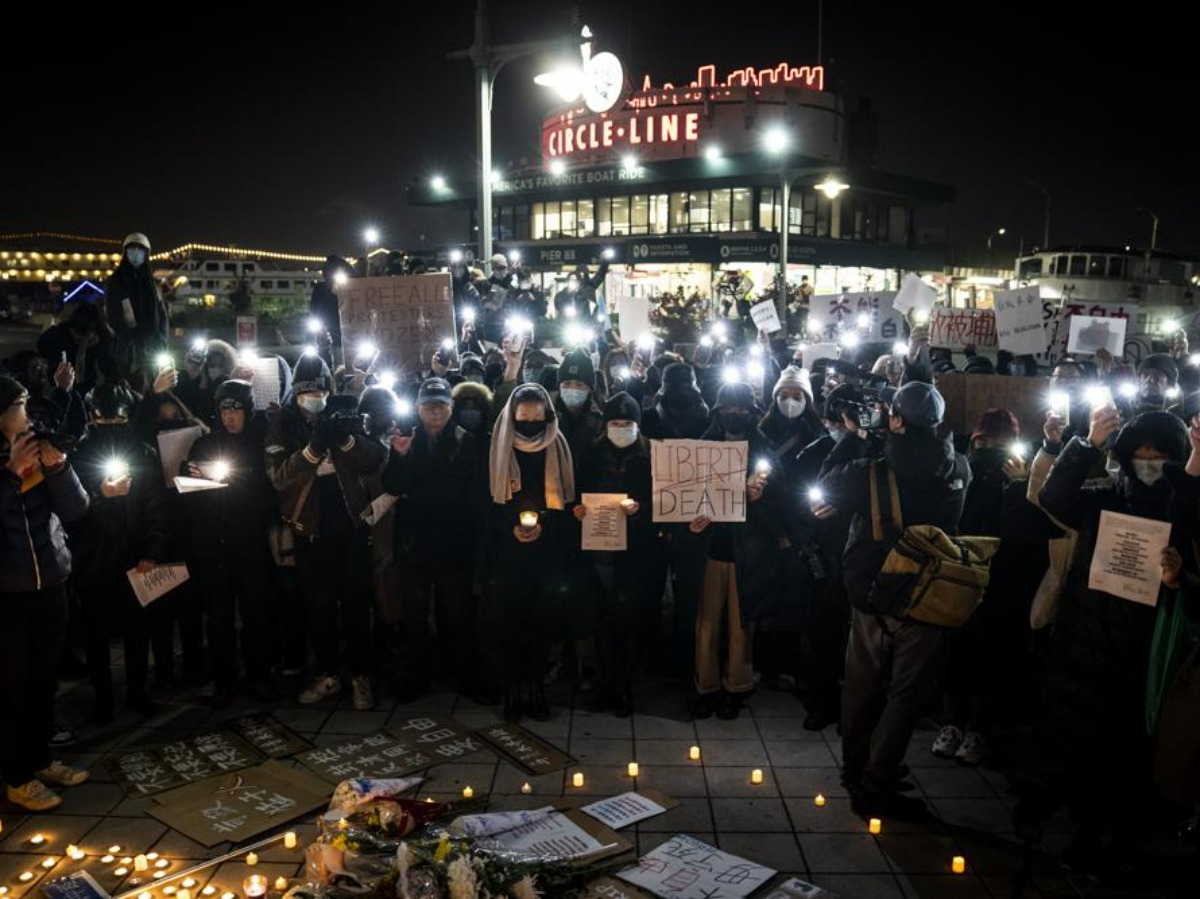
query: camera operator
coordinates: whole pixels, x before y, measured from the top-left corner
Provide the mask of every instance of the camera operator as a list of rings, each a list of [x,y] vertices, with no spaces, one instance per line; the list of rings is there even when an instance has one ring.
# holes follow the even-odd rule
[[[87,781],[88,773],[52,760],[45,741],[51,729],[56,688],[55,671],[67,633],[68,611],[65,584],[71,568],[71,557],[61,522],[75,520],[86,514],[88,497],[61,451],[29,432],[25,412],[27,393],[17,381],[0,375],[0,722],[0,773],[7,785],[7,801],[30,811],[44,811],[58,806],[62,800],[47,784],[69,786]]]
[[[853,609],[842,708],[843,778],[851,792],[853,809],[858,813],[900,818],[927,815],[924,803],[900,795],[901,766],[911,738],[915,717],[933,694],[947,630],[912,620],[889,617],[871,605],[872,586],[890,548],[888,539],[876,543],[872,534],[870,487],[878,465],[885,465],[894,478],[904,526],[931,524],[955,535],[971,473],[967,459],[954,451],[951,437],[939,437],[936,430],[944,415],[945,401],[935,388],[924,382],[911,382],[900,389],[893,398],[881,451],[872,458],[843,462],[833,453],[819,484],[832,507],[854,512],[844,558],[846,591]]]
[[[305,355],[295,364],[292,398],[269,424],[265,442],[266,470],[280,498],[280,511],[294,532],[297,575],[310,614],[317,672],[298,700],[306,705],[341,695],[339,643],[344,642],[356,710],[374,707],[370,678],[370,531],[362,516],[372,501],[370,482],[384,464],[386,452],[381,444],[362,435],[363,421],[356,413],[334,415],[327,412],[332,378],[328,366],[317,356]]]

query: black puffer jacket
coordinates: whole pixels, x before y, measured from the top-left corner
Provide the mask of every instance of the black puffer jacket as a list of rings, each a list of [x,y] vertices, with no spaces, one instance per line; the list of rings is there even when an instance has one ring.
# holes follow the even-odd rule
[[[146,356],[167,350],[169,343],[169,319],[168,312],[153,278],[149,261],[135,269],[126,258],[122,258],[118,268],[105,284],[105,304],[108,324],[124,344],[135,346]],[[124,300],[129,300],[136,323],[131,327],[125,322]]]
[[[971,480],[971,471],[966,457],[955,452],[951,437],[939,437],[931,433],[911,428],[907,434],[890,434],[883,445],[881,458],[895,474],[904,526],[933,525],[952,535],[957,534],[965,496]],[[819,482],[828,502],[839,509],[853,511],[853,516],[844,555],[844,580],[849,600],[854,607],[873,615],[876,611],[868,601],[871,586],[890,548],[886,540],[878,544],[873,538],[870,505],[870,482],[873,475],[871,458],[839,463],[840,452],[834,451]],[[850,452],[854,446],[838,446],[837,451]]]
[[[71,466],[65,464],[60,470],[45,475],[41,481],[22,493],[22,481],[6,467],[0,468],[0,594],[35,591],[62,584],[71,573],[72,560],[62,522],[75,522],[88,511],[88,497]]]
[[[218,417],[214,430],[198,439],[189,453],[188,461],[202,466],[217,461],[225,462],[229,467],[225,488],[185,494],[179,498],[191,527],[190,550],[200,561],[222,558],[228,553],[261,555],[265,548],[268,525],[277,518],[278,498],[266,473],[263,455],[266,422],[252,417],[241,433],[234,435],[224,429]]]

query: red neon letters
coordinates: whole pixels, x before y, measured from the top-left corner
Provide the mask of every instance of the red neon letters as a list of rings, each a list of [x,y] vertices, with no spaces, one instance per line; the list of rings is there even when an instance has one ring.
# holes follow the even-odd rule
[[[695,142],[699,140],[700,115],[698,111],[672,111],[664,109],[640,114],[626,114],[578,123],[568,121],[548,129],[545,134],[545,152],[548,157],[619,147],[635,147],[662,143]]]

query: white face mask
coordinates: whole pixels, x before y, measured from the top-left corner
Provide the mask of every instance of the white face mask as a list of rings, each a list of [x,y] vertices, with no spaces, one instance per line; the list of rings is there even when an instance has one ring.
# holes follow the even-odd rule
[[[626,426],[620,426],[611,424],[607,425],[607,436],[609,441],[618,448],[625,448],[633,444],[638,438],[639,429],[637,424],[635,423]]]
[[[139,267],[145,262],[146,256],[146,251],[139,247],[131,247],[126,250],[126,255],[131,265],[135,267]]]
[[[798,399],[782,397],[777,400],[777,405],[781,413],[788,419],[794,419],[800,416],[804,411],[806,407],[806,403],[804,399]]]
[[[570,388],[560,388],[560,394],[564,403],[570,408],[575,409],[579,408],[586,402],[589,393],[586,389]]]
[[[1143,460],[1133,459],[1132,464],[1137,479],[1147,486],[1152,486],[1163,478],[1164,460]]]
[[[327,398],[323,397],[301,396],[297,396],[297,402],[301,409],[312,414],[320,414],[326,408]]]

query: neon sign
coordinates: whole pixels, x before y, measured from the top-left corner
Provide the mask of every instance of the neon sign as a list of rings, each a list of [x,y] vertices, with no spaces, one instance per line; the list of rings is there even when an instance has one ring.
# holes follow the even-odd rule
[[[545,130],[543,138],[545,155],[550,158],[584,151],[609,150],[618,147],[632,149],[640,146],[683,141],[694,143],[700,138],[700,113],[664,109],[636,115],[619,114],[602,118],[590,117],[590,120],[576,123],[569,120],[559,126],[553,126]]]
[[[784,61],[773,67],[760,69],[750,66],[730,72],[722,82],[716,82],[716,65],[706,65],[698,68],[696,78],[688,85],[693,88],[718,87],[763,87],[771,85],[795,85],[819,91],[824,89],[824,66],[812,66],[792,67]],[[652,92],[656,90],[675,90],[675,85],[666,82],[661,88],[656,88],[651,84],[650,75],[645,75],[641,92]]]

